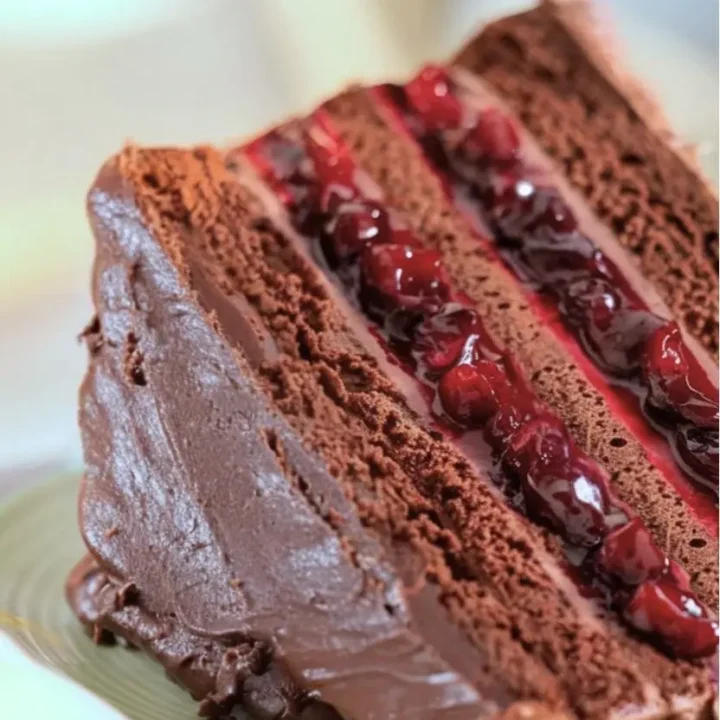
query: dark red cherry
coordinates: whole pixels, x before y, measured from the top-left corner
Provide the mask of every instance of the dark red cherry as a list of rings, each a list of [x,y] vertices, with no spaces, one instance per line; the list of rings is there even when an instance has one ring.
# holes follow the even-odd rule
[[[664,574],[665,580],[671,583],[680,591],[688,595],[692,595],[693,591],[689,573],[680,565],[676,561],[668,559]]]
[[[479,192],[479,197],[487,212],[492,223],[505,235],[512,238],[521,237],[527,224],[535,219],[534,206],[537,187],[532,181],[521,176],[516,169],[510,169],[502,172],[492,173],[487,184],[482,187]]]
[[[671,377],[686,372],[688,368],[684,350],[684,345],[678,323],[671,321],[662,326],[648,338],[646,348],[647,360],[650,366],[660,377]]]
[[[386,243],[392,240],[389,213],[379,202],[358,199],[353,201],[338,204],[332,217],[327,225],[327,231],[332,239],[333,251],[337,258],[343,260],[357,254],[368,244]]]
[[[396,244],[405,245],[421,248],[422,244],[409,226],[405,219],[400,216],[397,212],[389,209],[388,214],[390,226],[390,236],[387,242],[392,242]]]
[[[501,401],[510,391],[509,383],[503,368],[493,361],[479,359],[471,364],[458,364],[443,374],[438,385],[438,394],[444,411],[457,423],[468,426],[481,425],[497,411]]]
[[[378,294],[395,309],[431,309],[439,306],[449,297],[449,286],[440,254],[433,250],[395,244],[383,244],[367,246],[361,257],[362,274],[366,285]]]
[[[646,580],[636,590],[626,608],[625,615],[629,623],[641,631],[655,635],[662,644],[674,652],[677,656],[687,659],[696,659],[710,656],[716,652],[718,644],[718,630],[717,623],[708,618],[703,609],[693,596],[678,589],[670,580]]]
[[[562,309],[577,330],[585,349],[602,369],[616,376],[626,376],[635,372],[639,367],[645,340],[661,321],[657,315],[634,304],[636,300],[628,298],[612,281],[605,278],[590,276],[571,282],[567,286],[559,288]]]
[[[311,125],[304,134],[305,149],[312,163],[316,179],[321,188],[320,200],[321,210],[331,213],[339,202],[351,200],[359,196],[355,184],[355,166],[351,159],[343,153],[335,140],[318,125]]]
[[[440,311],[427,317],[417,327],[414,334],[413,355],[430,373],[437,373],[451,366],[458,358],[464,346],[470,337],[483,331],[479,316],[475,310],[453,302],[443,306]]]
[[[581,326],[589,324],[599,331],[607,331],[610,327],[614,318],[621,307],[622,298],[615,289],[603,278],[585,277],[568,285],[564,294],[567,312],[576,323]]]
[[[644,377],[650,388],[648,403],[657,408],[676,412],[682,417],[702,427],[718,428],[718,399],[717,390],[702,367],[686,346],[679,327],[676,322],[668,322],[655,330],[646,341],[642,367]]]
[[[558,282],[572,282],[588,272],[595,274],[597,270],[598,251],[590,240],[578,233],[559,235],[540,232],[526,235],[519,244],[519,256],[524,267],[535,280],[552,291],[556,289]]]
[[[511,443],[515,433],[537,413],[537,407],[532,396],[523,391],[522,386],[515,393],[511,400],[503,403],[496,414],[492,417],[485,427],[483,434],[486,441],[496,452],[502,452]]]
[[[427,65],[405,88],[406,95],[410,104],[424,119],[429,126],[434,129],[450,129],[460,127],[462,120],[462,108],[460,102],[453,93],[451,82],[445,69],[439,66]]]
[[[569,234],[576,230],[578,226],[576,218],[569,207],[557,192],[545,189],[536,194],[536,220],[530,229],[535,230],[541,229],[556,234]]]
[[[540,186],[532,179],[518,174],[516,170],[511,169],[492,174],[490,182],[480,193],[480,197],[496,227],[508,238],[514,238],[522,245],[536,236],[551,239],[574,232],[577,227],[577,222],[571,210],[554,188]]]
[[[611,531],[604,540],[598,556],[598,562],[604,570],[628,585],[637,585],[648,578],[660,576],[668,567],[668,559],[655,543],[646,526],[640,518],[633,518],[627,523]]]
[[[479,112],[475,124],[468,133],[464,141],[464,146],[471,155],[479,155],[495,163],[511,163],[517,159],[520,149],[520,137],[515,124],[510,117],[497,108],[487,108]]]
[[[561,462],[569,460],[571,452],[571,442],[564,425],[560,419],[546,412],[542,412],[525,422],[514,434],[503,456],[503,465],[508,471],[518,475],[526,475],[529,471],[531,465],[537,460],[546,463],[553,461]]]
[[[528,513],[544,521],[569,542],[579,546],[592,547],[598,544],[611,529],[610,522],[617,523],[617,511],[611,505],[607,481],[598,466],[576,451],[567,458],[563,453],[556,457],[536,458],[530,465],[527,474],[520,478]]]

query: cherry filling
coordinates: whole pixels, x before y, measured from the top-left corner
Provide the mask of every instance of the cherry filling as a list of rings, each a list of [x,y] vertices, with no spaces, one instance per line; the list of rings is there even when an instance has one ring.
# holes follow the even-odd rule
[[[514,124],[507,122],[506,117],[498,110],[492,109],[477,118],[476,122],[469,132],[466,141],[467,150],[477,156],[491,158],[493,162],[500,164],[511,164],[517,159],[520,149],[520,138]]]
[[[636,294],[618,266],[581,230],[574,214],[547,176],[524,160],[519,132],[513,121],[496,106],[477,110],[463,100],[462,93],[442,68],[432,66],[422,71],[405,89],[391,88],[389,95],[430,160],[445,178],[460,186],[469,195],[500,246],[503,257],[517,274],[554,299],[557,309],[592,361],[609,377],[630,384],[651,424],[663,430],[682,469],[703,486],[718,494],[718,399],[717,390],[685,343],[677,324],[653,313],[644,301]]]
[[[699,657],[713,652],[716,627],[692,593],[684,573],[656,546],[641,520],[612,495],[605,471],[575,444],[563,422],[535,397],[514,358],[497,346],[467,298],[453,290],[439,253],[422,247],[395,212],[383,205],[378,191],[354,165],[349,155],[327,130],[327,120],[319,113],[304,134],[292,142],[302,150],[291,173],[281,164],[274,168],[270,148],[259,160],[257,145],[249,155],[273,186],[286,185],[281,193],[293,223],[319,248],[336,277],[360,308],[379,325],[387,350],[413,368],[417,379],[435,395],[436,419],[457,433],[480,429],[509,485],[502,485],[511,501],[535,520],[549,526],[569,544],[586,549],[593,572],[609,589],[614,601],[634,628],[651,634],[670,651],[685,657]],[[415,87],[416,99],[432,112],[434,127],[443,127],[457,116],[454,109],[444,112],[437,102],[446,96],[431,73]],[[502,162],[513,162],[515,139],[498,125],[491,149]],[[599,322],[606,330],[613,324],[612,311]],[[431,86],[427,97],[422,98],[423,83]],[[601,307],[593,310],[599,316],[607,311]]]
[[[678,656],[691,659],[710,656],[716,653],[718,641],[717,623],[708,617],[705,610],[689,595],[684,592],[668,577],[658,580],[646,580],[638,586],[626,607],[625,616],[633,626],[647,633],[661,634],[665,640]]]
[[[671,322],[656,328],[647,338],[643,360],[642,371],[649,389],[647,401],[648,405],[662,411],[672,407],[683,417],[688,419],[700,428],[717,428],[717,401],[715,395],[716,391],[706,374],[702,371],[697,360],[689,351],[684,343],[677,323]]]
[[[412,100],[414,106],[420,108],[429,125],[435,129],[452,128],[458,127],[462,123],[463,110],[459,100],[451,93],[449,80],[444,69],[433,66],[426,66],[417,77],[406,86],[406,92]]]
[[[414,358],[420,367],[424,367],[431,377],[436,377],[439,373],[455,364],[464,348],[477,340],[481,327],[480,319],[476,311],[459,303],[446,303],[441,310],[426,317],[415,329],[413,352]]]
[[[410,245],[393,243],[369,243],[364,249],[360,258],[360,270],[366,293],[374,295],[375,303],[384,309],[397,310],[413,310],[424,313],[439,309],[451,294],[439,252]]]
[[[452,420],[464,427],[481,426],[496,414],[504,402],[514,400],[514,391],[503,369],[497,362],[473,357],[473,349],[470,347],[465,349],[459,362],[442,374],[439,380],[437,389],[442,408]],[[468,345],[472,343],[474,339],[470,339]]]

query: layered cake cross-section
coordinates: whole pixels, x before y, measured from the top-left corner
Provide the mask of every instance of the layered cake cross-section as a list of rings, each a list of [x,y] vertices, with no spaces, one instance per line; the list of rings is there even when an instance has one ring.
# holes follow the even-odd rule
[[[86,469],[80,497],[80,524],[89,553],[68,578],[68,601],[99,642],[120,638],[152,655],[197,701],[201,716],[320,719],[711,717],[717,649],[717,338],[684,287],[718,287],[709,237],[718,230],[715,200],[689,159],[675,148],[599,58],[567,6],[546,5],[491,25],[448,66],[426,66],[409,83],[353,88],[248,143],[228,148],[150,149],[129,146],[105,164],[89,194],[89,215],[97,242],[92,292],[97,314],[84,333],[91,361],[79,398]],[[608,178],[596,169],[596,144],[623,149],[632,130],[637,157]],[[675,282],[656,272],[654,254],[662,222],[669,230],[662,250],[679,273]],[[638,189],[631,217],[607,202],[630,187]],[[555,107],[552,125],[534,111],[533,92],[540,106]],[[563,103],[586,110],[583,133]],[[686,195],[676,195],[677,172],[689,183]],[[534,41],[553,39],[544,53]]]

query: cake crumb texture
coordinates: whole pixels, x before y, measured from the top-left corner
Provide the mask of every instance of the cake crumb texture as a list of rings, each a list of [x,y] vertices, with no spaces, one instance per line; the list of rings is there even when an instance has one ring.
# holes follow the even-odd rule
[[[620,242],[635,256],[643,273],[655,286],[672,311],[716,359],[718,351],[718,207],[712,191],[683,159],[667,145],[667,137],[650,129],[628,101],[593,66],[584,51],[558,19],[551,3],[491,24],[458,55],[456,63],[476,73],[497,89],[570,181],[585,196],[595,213],[614,230]]]

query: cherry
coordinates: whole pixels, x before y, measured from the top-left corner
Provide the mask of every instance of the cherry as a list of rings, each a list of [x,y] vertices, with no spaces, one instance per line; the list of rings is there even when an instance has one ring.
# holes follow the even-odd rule
[[[537,410],[534,399],[521,384],[516,390],[511,400],[503,403],[496,414],[488,422],[484,429],[484,437],[487,443],[497,452],[502,452],[511,443],[515,433],[534,416]]]
[[[335,140],[330,136],[318,125],[312,125],[304,132],[304,142],[306,151],[312,162],[316,178],[321,188],[320,199],[320,210],[327,212],[332,212],[338,203],[356,198],[359,194],[355,184],[355,167],[351,159],[343,153]]]
[[[630,600],[625,612],[628,622],[641,631],[656,635],[661,642],[679,656],[688,659],[707,657],[715,653],[718,645],[718,624],[706,616],[702,607],[692,595],[679,589],[669,580],[647,580],[640,584]]]
[[[479,194],[480,199],[488,212],[491,220],[499,231],[508,238],[515,239],[521,246],[531,238],[538,234],[551,238],[572,233],[577,229],[577,222],[571,210],[555,189],[538,185],[534,180],[519,173],[517,168],[491,174],[489,181],[482,185]]]
[[[534,461],[538,459],[547,463],[554,459],[559,462],[569,459],[571,452],[571,442],[564,425],[560,419],[546,412],[541,412],[526,423],[514,434],[503,456],[503,466],[510,472],[520,475],[526,475]]]
[[[627,523],[611,531],[604,540],[598,556],[598,562],[607,572],[629,585],[637,585],[650,577],[657,577],[668,568],[668,559],[655,543],[647,528],[641,519],[636,517],[632,519]]]
[[[538,213],[532,230],[542,229],[558,234],[568,234],[574,232],[578,226],[577,220],[567,204],[562,199],[556,191],[544,189],[536,193],[536,209]]]
[[[390,229],[390,235],[388,242],[416,247],[422,247],[421,242],[407,224],[396,212],[389,210],[388,214]]]
[[[579,234],[556,235],[552,233],[538,232],[526,235],[520,246],[519,255],[524,266],[533,278],[551,291],[557,291],[559,283],[567,283],[578,279],[588,272],[595,274],[598,270],[598,261],[601,255],[589,239]]]
[[[533,182],[521,176],[516,169],[510,169],[500,173],[492,173],[480,187],[478,194],[480,200],[488,213],[490,221],[504,235],[511,238],[521,237],[526,224],[533,219],[534,202],[537,189]]]
[[[536,517],[545,521],[570,543],[583,547],[592,547],[600,543],[610,530],[610,520],[618,514],[615,508],[611,507],[609,489],[600,469],[576,450],[568,457],[563,453],[553,456],[537,456],[531,461],[527,474],[521,477],[521,484],[528,512]]]
[[[479,112],[475,124],[468,133],[463,143],[463,149],[467,150],[471,156],[478,154],[494,163],[512,163],[518,158],[520,149],[520,137],[514,122],[507,115],[497,108],[488,108]]]
[[[660,326],[646,340],[642,368],[644,377],[649,387],[648,404],[661,410],[670,410],[701,427],[718,428],[718,401],[717,390],[697,360],[689,351],[683,340],[679,326],[673,321]]]
[[[476,335],[483,331],[478,312],[454,302],[445,304],[439,312],[429,316],[417,326],[414,337],[413,356],[431,373],[437,373],[449,367],[456,361],[469,337]]]
[[[667,561],[664,576],[665,574],[666,581],[671,583],[682,592],[686,594],[692,594],[693,590],[689,573],[680,565],[675,561],[667,558]]]
[[[481,425],[498,410],[502,401],[512,390],[503,368],[493,361],[478,359],[471,363],[461,363],[443,374],[438,385],[438,393],[443,409],[454,421],[467,426]]]
[[[610,374],[623,377],[632,374],[639,368],[644,342],[661,321],[657,315],[639,306],[634,298],[629,298],[607,278],[588,276],[558,288],[561,298],[561,307],[571,324],[575,327],[586,350],[600,367]]]
[[[449,297],[449,287],[440,254],[436,251],[391,243],[367,246],[361,256],[362,275],[367,286],[380,296],[384,303],[392,305],[392,309],[422,309],[431,310],[441,305]]]
[[[564,295],[566,308],[570,317],[577,324],[583,327],[589,323],[595,330],[604,331],[609,329],[616,314],[621,306],[622,298],[615,289],[603,278],[585,277],[567,286]]]
[[[387,243],[392,239],[389,212],[379,203],[374,201],[357,199],[349,202],[344,202],[337,205],[333,216],[326,226],[326,232],[332,237],[332,246],[335,256],[342,261],[357,254],[368,244]]]
[[[462,121],[462,108],[459,101],[452,91],[451,82],[446,70],[440,66],[426,65],[414,79],[405,86],[406,95],[410,104],[424,119],[431,129],[439,130],[456,128],[460,126]]]

